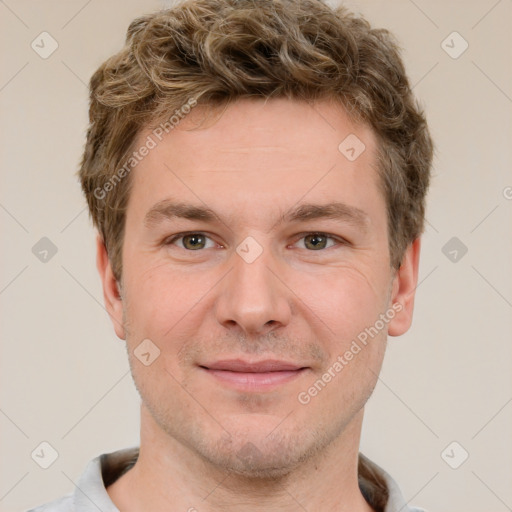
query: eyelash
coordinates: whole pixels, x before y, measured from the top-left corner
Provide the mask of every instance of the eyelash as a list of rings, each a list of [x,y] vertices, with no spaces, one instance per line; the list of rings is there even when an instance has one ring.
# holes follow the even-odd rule
[[[338,243],[337,244],[317,251],[305,249],[309,252],[321,252],[336,246],[337,245],[349,245],[348,241],[330,234],[322,232],[316,231],[312,232],[301,233],[299,238],[295,240],[294,244],[307,236],[312,235],[317,235],[325,237]],[[183,238],[189,235],[201,235],[211,240],[213,240],[206,233],[202,232],[194,231],[190,231],[177,234],[169,238],[164,241],[164,245],[173,245],[175,241]],[[181,247],[179,248],[191,253],[198,252],[205,249],[190,250]]]

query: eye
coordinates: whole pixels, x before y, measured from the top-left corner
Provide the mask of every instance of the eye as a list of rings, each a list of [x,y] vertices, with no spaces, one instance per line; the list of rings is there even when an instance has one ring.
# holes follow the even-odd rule
[[[214,247],[216,243],[203,233],[197,232],[191,232],[189,233],[184,233],[178,234],[170,238],[165,241],[165,245],[178,245],[178,247],[188,250],[194,251],[202,249]],[[181,245],[174,242],[181,240]],[[207,241],[209,240],[211,244],[207,247]]]
[[[317,251],[324,249],[329,248],[337,244],[342,244],[345,242],[342,240],[326,234],[324,233],[316,232],[314,233],[309,233],[303,236],[298,240],[300,241],[304,240],[304,247],[310,250]],[[330,239],[331,243],[332,241],[331,245],[328,245]]]
[[[177,234],[165,240],[164,245],[175,245],[188,251],[196,251],[215,247],[216,243],[212,239],[202,232],[190,232]],[[302,248],[306,248],[310,251],[320,251],[336,245],[346,245],[347,242],[339,238],[321,232],[305,233],[296,243],[303,242]]]

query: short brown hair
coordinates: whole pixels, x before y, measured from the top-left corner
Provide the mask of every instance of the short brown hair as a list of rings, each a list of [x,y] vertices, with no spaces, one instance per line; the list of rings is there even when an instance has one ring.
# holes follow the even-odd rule
[[[187,104],[226,105],[234,100],[251,97],[272,98],[281,97],[306,101],[335,98],[344,106],[352,119],[372,127],[378,142],[378,172],[387,207],[390,257],[392,267],[399,268],[406,247],[423,232],[426,191],[429,185],[433,148],[424,114],[413,96],[396,41],[387,30],[371,28],[366,20],[349,12],[343,7],[332,8],[320,0],[185,0],[174,7],[135,19],[128,28],[125,46],[101,65],[90,80],[89,128],[79,175],[93,222],[104,240],[115,277],[121,279],[125,214],[131,183],[128,166],[136,137],[142,130],[164,120]]]

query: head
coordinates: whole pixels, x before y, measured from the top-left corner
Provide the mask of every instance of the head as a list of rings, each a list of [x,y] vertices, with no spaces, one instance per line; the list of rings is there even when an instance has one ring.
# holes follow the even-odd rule
[[[283,474],[334,441],[361,419],[364,404],[374,388],[383,358],[387,335],[402,335],[410,326],[433,147],[424,116],[413,97],[396,42],[387,31],[372,29],[365,20],[319,1],[263,0],[192,0],[134,21],[129,27],[125,47],[99,67],[91,79],[90,125],[79,176],[98,235],[98,268],[102,278],[106,304],[118,336],[126,340],[133,376],[148,416],[163,433],[215,465],[246,474]],[[288,361],[304,369],[282,384],[257,392],[222,382],[210,367],[225,359]],[[146,366],[137,356],[140,347],[152,354]]]

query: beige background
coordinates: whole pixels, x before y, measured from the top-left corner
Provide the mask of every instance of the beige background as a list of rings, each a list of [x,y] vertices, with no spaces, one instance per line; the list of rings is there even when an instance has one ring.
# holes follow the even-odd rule
[[[383,467],[398,481],[407,500],[430,511],[512,511],[512,342],[511,216],[512,198],[512,109],[511,34],[512,4],[511,0],[435,1],[418,0],[350,1],[345,4],[365,14],[373,24],[391,29],[399,37],[415,92],[426,107],[437,149],[421,263],[414,325],[407,335],[391,339],[380,382],[367,407],[361,450]],[[98,454],[138,443],[139,399],[129,374],[124,344],[117,339],[102,305],[102,295],[94,261],[94,236],[75,174],[84,141],[87,109],[87,80],[100,63],[121,46],[128,23],[134,17],[164,5],[155,1],[48,1],[8,0],[0,3],[1,67],[0,91],[2,160],[0,214],[4,244],[0,268],[0,306],[2,310],[0,424],[0,510],[22,511],[72,491],[87,462]],[[31,452],[44,440],[60,453],[54,464],[44,471],[32,460]],[[43,31],[48,31],[60,46],[47,60],[42,59],[29,45]],[[470,454],[458,469],[450,468],[440,454],[454,440]],[[460,58],[452,59],[440,45],[455,30],[470,44]],[[31,249],[43,237],[48,237],[59,250],[46,264],[38,260]],[[458,262],[452,262],[441,250],[452,237],[457,237],[469,250]],[[447,452],[456,461],[462,448]],[[452,52],[460,48],[461,41],[454,40]]]

